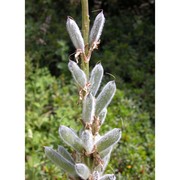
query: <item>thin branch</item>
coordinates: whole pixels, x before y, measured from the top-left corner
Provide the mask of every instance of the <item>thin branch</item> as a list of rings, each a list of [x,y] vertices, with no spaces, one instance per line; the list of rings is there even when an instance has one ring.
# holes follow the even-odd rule
[[[87,78],[89,78],[89,62],[87,62],[85,58],[87,57],[88,52],[89,34],[89,22],[90,24],[89,15],[89,11],[88,0],[81,0],[82,10],[82,32],[84,40],[85,46],[85,56],[83,55],[81,55],[81,66],[84,71],[86,74]]]

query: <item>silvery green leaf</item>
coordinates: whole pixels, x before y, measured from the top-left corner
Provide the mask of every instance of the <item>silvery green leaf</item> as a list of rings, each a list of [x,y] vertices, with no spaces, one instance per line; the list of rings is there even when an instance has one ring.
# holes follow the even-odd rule
[[[95,108],[95,98],[93,97],[91,93],[86,96],[85,97],[83,101],[83,107],[82,118],[85,123],[89,123],[91,124],[94,118]]]
[[[100,175],[98,171],[94,171],[92,175],[93,176],[93,180],[99,180],[100,179]]]
[[[107,108],[103,109],[99,115],[100,124],[101,126],[104,122],[107,114]]]
[[[90,171],[88,167],[84,164],[81,163],[77,163],[75,166],[76,173],[84,180],[88,179],[90,175]]]
[[[78,66],[76,62],[69,60],[68,67],[71,72],[74,79],[78,86],[81,86],[79,87],[84,88],[87,82],[87,79],[85,74],[84,71],[81,70],[79,66]]]
[[[99,174],[100,175],[104,174],[102,173],[103,171],[103,166],[100,164],[98,165],[94,168],[94,171],[97,171]]]
[[[99,40],[102,33],[103,27],[104,27],[105,19],[103,12],[102,10],[96,17],[94,21],[93,26],[90,32],[90,44],[92,47],[92,44],[98,42],[98,40]]]
[[[87,153],[90,154],[92,152],[94,145],[93,136],[91,131],[90,130],[86,130],[82,132],[81,137],[83,144],[83,146]]]
[[[111,156],[111,152],[108,154],[102,159],[103,161],[102,174],[103,174],[109,162]]]
[[[109,154],[111,154],[113,147],[113,146],[108,147],[110,148],[105,149],[105,150],[100,152],[100,156],[102,159]]]
[[[102,66],[100,63],[96,65],[93,69],[91,73],[90,79],[89,84],[90,82],[90,88],[89,90],[93,96],[95,96],[100,86],[102,79],[104,71]]]
[[[99,179],[102,180],[116,180],[116,178],[114,174],[107,174],[103,176]]]
[[[99,116],[99,115],[103,109],[107,108],[107,107],[110,103],[114,95],[116,90],[116,86],[115,81],[111,81],[109,82],[108,82],[102,90],[100,94],[98,96],[96,100],[96,106],[95,115],[98,116]]]
[[[58,151],[57,152],[63,157],[69,161],[73,164],[74,164],[74,160],[71,156],[69,152],[62,146],[59,145],[58,147]]]
[[[99,172],[99,173],[101,176],[104,172],[109,162],[111,154],[111,152],[109,153],[104,157],[102,158],[101,156],[103,164],[100,164],[95,167],[94,170]]]
[[[96,145],[98,152],[104,151],[105,149],[109,148],[119,141],[121,137],[121,130],[117,128],[116,128],[103,135],[96,143]]]
[[[49,147],[45,147],[45,153],[48,158],[54,163],[63,169],[64,171],[73,176],[77,176],[77,173],[76,173],[74,164],[73,164],[58,153],[56,151]]]
[[[79,152],[81,152],[83,150],[82,141],[73,130],[67,127],[62,125],[63,126],[60,126],[59,130],[59,134],[61,138],[65,143],[73,148]]]
[[[67,20],[66,24],[67,30],[72,41],[76,49],[81,49],[82,51],[83,53],[84,51],[84,41],[81,34],[80,30],[78,26],[74,20],[72,18],[68,17]]]

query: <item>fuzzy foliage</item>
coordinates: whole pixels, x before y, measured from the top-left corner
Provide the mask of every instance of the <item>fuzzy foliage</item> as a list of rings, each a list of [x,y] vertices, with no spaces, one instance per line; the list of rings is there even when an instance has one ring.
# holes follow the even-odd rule
[[[82,126],[80,122],[81,107],[77,105],[78,99],[76,87],[71,82],[67,84],[63,81],[63,76],[56,78],[50,74],[47,68],[39,68],[33,67],[32,62],[29,58],[29,56],[26,56],[26,119],[25,130],[26,154],[25,158],[26,178],[27,180],[36,179],[48,180],[51,176],[53,180],[67,180],[68,178],[60,168],[49,161],[45,156],[43,149],[44,146],[50,146],[57,150],[57,145],[64,146],[71,156],[73,151],[69,146],[68,146],[59,140],[58,129],[60,124],[73,128],[76,132],[81,130]],[[136,180],[141,179],[154,179],[154,133],[153,128],[150,123],[150,118],[148,113],[143,111],[134,100],[128,97],[124,91],[117,89],[116,93],[111,104],[108,108],[108,111],[105,122],[101,127],[99,133],[104,134],[115,127],[119,127],[123,131],[122,139],[111,153],[111,158],[105,171],[106,174],[115,174],[118,180],[124,180],[132,178]],[[100,152],[101,158],[104,158],[108,154],[108,150]],[[94,176],[98,174],[96,171]]]

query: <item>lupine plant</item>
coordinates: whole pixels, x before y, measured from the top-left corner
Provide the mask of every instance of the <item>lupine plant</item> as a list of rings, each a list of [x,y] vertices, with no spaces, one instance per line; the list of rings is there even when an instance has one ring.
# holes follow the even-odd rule
[[[76,180],[115,180],[116,178],[114,174],[103,174],[106,168],[110,159],[111,153],[115,145],[121,139],[121,131],[118,127],[102,135],[99,130],[105,121],[107,112],[107,108],[111,101],[115,93],[116,89],[115,81],[110,81],[104,86],[99,94],[97,94],[100,87],[104,72],[101,63],[96,64],[92,70],[89,78],[89,63],[93,50],[98,48],[100,42],[100,38],[105,21],[103,10],[95,18],[92,29],[89,34],[89,25],[88,2],[87,0],[82,0],[82,27],[83,37],[79,28],[75,21],[70,17],[67,18],[67,22],[66,24],[69,35],[76,49],[75,60],[77,61],[69,60],[68,67],[79,90],[79,96],[82,106],[82,113],[81,117],[82,123],[82,127],[80,131],[76,132],[72,129],[63,125],[59,126],[59,132],[60,140],[72,148],[74,152],[70,152],[62,146],[58,146],[57,150],[55,150],[50,147],[45,147],[45,152],[48,158],[65,172],[68,174],[69,179]],[[79,64],[79,55],[81,58],[81,67]]]

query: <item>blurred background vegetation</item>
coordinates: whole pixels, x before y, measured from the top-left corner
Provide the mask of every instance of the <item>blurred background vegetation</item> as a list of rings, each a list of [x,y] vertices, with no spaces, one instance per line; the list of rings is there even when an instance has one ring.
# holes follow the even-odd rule
[[[155,47],[154,40],[154,16],[155,6],[153,0],[89,0],[89,6],[91,25],[98,12],[94,12],[94,10],[103,9],[106,19],[99,49],[94,52],[90,63],[91,69],[93,65],[100,61],[105,69],[104,84],[108,82],[113,77],[105,73],[113,74],[116,78],[116,82],[118,89],[116,95],[108,109],[108,113],[106,121],[101,130],[101,134],[115,127],[120,127],[122,130],[122,137],[121,141],[114,150],[108,167],[106,173],[116,173],[117,179],[128,180],[145,180],[154,179],[155,174],[154,169],[154,126],[155,122],[154,113],[154,85],[155,76],[154,57],[154,51]],[[80,0],[35,0],[27,0],[26,5],[26,109],[26,180],[54,180],[67,179],[66,175],[58,168],[53,165],[45,156],[43,146],[52,146],[57,149],[57,145],[63,143],[59,141],[58,129],[61,124],[69,126],[79,131],[80,126],[81,108],[77,106],[78,98],[78,93],[67,67],[68,60],[68,56],[75,51],[66,30],[66,19],[68,15],[73,17],[81,28],[81,7]]]

